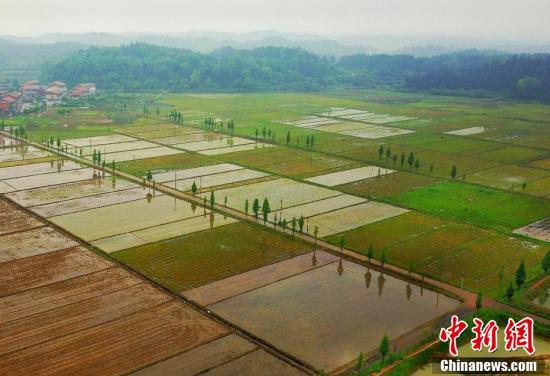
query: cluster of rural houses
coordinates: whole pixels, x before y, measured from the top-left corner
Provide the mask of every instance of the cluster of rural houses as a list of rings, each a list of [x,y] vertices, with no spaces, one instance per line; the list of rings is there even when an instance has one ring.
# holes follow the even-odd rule
[[[9,91],[9,86],[0,84],[0,113],[11,114],[20,113],[29,110],[37,105],[44,104],[48,106],[61,104],[65,98],[75,99],[82,99],[96,94],[96,87],[94,83],[82,83],[77,85],[69,92],[66,84],[60,81],[54,81],[43,87],[38,80],[29,80],[21,84],[18,91]]]

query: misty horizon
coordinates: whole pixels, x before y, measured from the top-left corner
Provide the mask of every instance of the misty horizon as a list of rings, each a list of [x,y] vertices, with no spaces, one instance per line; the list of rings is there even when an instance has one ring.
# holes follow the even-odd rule
[[[308,0],[281,6],[281,2],[267,1],[259,3],[251,0],[230,0],[222,3],[212,0],[205,0],[199,3],[188,1],[158,0],[154,7],[125,0],[115,2],[99,0],[93,2],[57,0],[41,3],[25,0],[4,0],[2,34],[17,37],[32,37],[57,33],[80,34],[84,33],[143,34],[158,34],[227,33],[242,34],[274,30],[284,33],[318,36],[330,39],[361,37],[392,36],[427,38],[469,38],[517,42],[545,43],[550,40],[550,25],[547,21],[547,16],[550,12],[550,2],[542,0],[527,0],[521,3],[504,4],[495,0],[488,0],[481,3],[471,0],[456,2],[452,1],[422,0],[416,1],[390,0],[383,3],[369,0],[347,0],[336,2],[332,1],[320,3]]]

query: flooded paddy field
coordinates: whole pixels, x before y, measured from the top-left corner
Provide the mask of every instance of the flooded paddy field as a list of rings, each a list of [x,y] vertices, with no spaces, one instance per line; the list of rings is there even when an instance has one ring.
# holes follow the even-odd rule
[[[165,145],[171,145],[191,143],[205,141],[213,140],[222,137],[218,133],[212,132],[199,132],[197,133],[192,133],[176,136],[170,136],[151,139],[150,140],[157,143]]]
[[[146,198],[147,191],[140,187],[124,190],[118,190],[108,193],[63,201],[32,207],[31,210],[43,217],[50,217],[68,214],[96,208],[138,200]]]
[[[206,214],[182,220],[143,229],[96,240],[92,244],[106,252],[111,253],[134,247],[194,233],[206,230],[211,230],[217,227],[237,222],[235,219],[211,212]]]
[[[23,206],[29,207],[47,204],[57,202],[102,194],[120,190],[135,189],[139,185],[120,179],[110,178],[102,178],[88,179],[71,183],[48,186],[48,187],[37,188],[9,193],[6,196]]]
[[[112,161],[119,162],[131,160],[136,160],[156,157],[172,155],[181,153],[185,153],[183,151],[167,147],[155,145],[156,147],[145,149],[130,150],[103,154],[102,157],[107,163],[111,163]],[[93,156],[85,156],[86,159],[92,160]]]
[[[29,164],[0,168],[0,180],[3,180],[13,178],[24,177],[34,175],[45,174],[64,171],[79,169],[83,168],[83,166],[70,160],[59,160],[55,161]]]
[[[382,168],[375,166],[367,166],[365,167],[361,167],[349,170],[346,170],[328,174],[316,176],[311,178],[305,179],[307,181],[330,187],[363,180],[396,172],[394,170]]]
[[[145,141],[138,140],[134,141],[131,141],[119,143],[105,144],[95,145],[82,147],[77,153],[78,155],[82,149],[82,155],[87,156],[93,155],[94,151],[98,151],[103,154],[134,150],[154,148],[160,146],[157,144]]]
[[[250,180],[258,179],[270,176],[270,175],[259,171],[247,169],[242,169],[233,171],[219,173],[200,177],[199,179],[193,178],[179,180],[174,183],[163,183],[166,185],[177,189],[181,191],[191,191],[193,183],[196,183],[198,190],[228,184],[243,182],[241,183],[245,184]]]
[[[218,155],[237,152],[251,150],[259,150],[261,149],[275,147],[276,145],[265,143],[260,143],[254,142],[243,145],[229,146],[214,149],[202,150],[198,152],[199,154],[212,156],[214,155]]]
[[[359,352],[368,353],[376,350],[385,333],[393,340],[406,333],[457,308],[460,302],[376,271],[369,271],[364,267],[344,260],[339,271],[335,262],[236,296],[208,306],[214,312],[312,365],[317,369],[331,371],[354,361]]]
[[[97,170],[90,168],[83,168],[79,169],[43,174],[7,179],[3,181],[17,190],[25,190],[35,188],[64,184],[84,180],[93,179],[95,174],[97,177]],[[109,177],[109,174],[105,175]]]
[[[118,143],[136,141],[135,138],[123,135],[115,134],[110,135],[81,138],[69,139],[64,142],[71,146],[82,148],[86,147]]]
[[[308,184],[298,182],[289,179],[281,178],[279,179],[220,190],[216,192],[217,197],[228,197],[228,206],[244,212],[245,202],[248,198],[250,209],[255,197],[262,202],[264,198],[267,198],[273,211],[281,207],[285,208],[298,205],[339,195],[342,194],[340,192]]]
[[[193,210],[192,205],[188,202],[165,196],[157,196],[149,200],[145,199],[74,213],[49,218],[52,222],[86,241],[91,241],[112,236],[176,221],[201,215],[203,210]]]
[[[153,174],[153,179],[157,182],[165,182],[177,180],[181,180],[191,178],[197,178],[203,176],[225,172],[240,170],[244,168],[244,167],[233,164],[227,163],[221,163],[219,164],[209,165],[201,167],[192,168],[184,169],[178,169],[173,171],[158,173]]]
[[[256,143],[256,141],[242,138],[238,137],[218,137],[211,140],[194,142],[185,143],[172,145],[173,147],[178,148],[189,151],[201,151],[229,147],[249,144]]]

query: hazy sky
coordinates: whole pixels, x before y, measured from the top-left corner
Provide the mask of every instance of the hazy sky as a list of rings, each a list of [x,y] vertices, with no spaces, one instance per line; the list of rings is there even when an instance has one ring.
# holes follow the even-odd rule
[[[397,34],[496,37],[541,40],[550,40],[550,0],[310,0],[70,0],[0,0],[0,34],[33,35],[54,32],[124,32],[128,31],[161,32],[180,32],[196,30],[209,30],[239,32],[273,29],[284,31],[329,35],[333,33],[349,35],[366,34]]]

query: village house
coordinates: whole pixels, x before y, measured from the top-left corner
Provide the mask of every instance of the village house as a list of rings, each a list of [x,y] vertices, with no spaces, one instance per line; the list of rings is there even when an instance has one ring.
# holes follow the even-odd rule
[[[19,90],[23,96],[25,100],[29,101],[33,101],[37,99],[43,95],[44,89],[40,86],[40,82],[37,80],[30,80],[21,84]]]
[[[54,81],[48,85],[48,86],[45,90],[45,94],[44,98],[45,100],[45,104],[48,106],[59,104],[61,104],[63,99],[67,93],[67,88],[66,84],[60,81]]]
[[[85,98],[89,96],[92,96],[96,94],[96,87],[94,83],[82,83],[78,85],[77,85],[71,92],[69,96],[72,98],[78,99]]]

